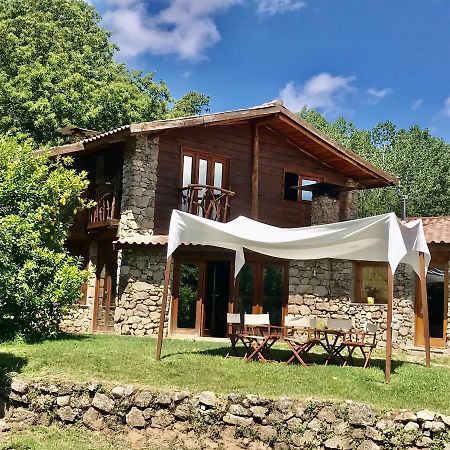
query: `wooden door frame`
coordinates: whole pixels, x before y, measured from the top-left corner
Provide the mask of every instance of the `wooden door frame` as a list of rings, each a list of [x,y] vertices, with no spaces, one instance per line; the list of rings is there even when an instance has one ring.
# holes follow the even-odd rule
[[[114,322],[110,325],[103,324],[101,325],[98,324],[99,303],[99,283],[103,269],[105,267],[104,290],[107,289],[107,296],[108,296],[105,308],[105,319],[109,317],[111,304],[113,280],[113,276],[108,269],[108,262],[114,259],[115,270],[114,276],[117,276],[117,254],[114,250],[111,243],[99,242],[99,249],[103,243],[104,244],[111,245],[111,254],[109,255],[112,259],[106,258],[99,258],[97,255],[97,264],[99,261],[102,263],[100,272],[96,271],[95,277],[96,276],[93,307],[92,324],[92,331],[113,331],[114,327]]]
[[[180,334],[201,336],[203,326],[201,325],[204,311],[203,305],[203,301],[205,281],[205,262],[197,258],[188,256],[183,256],[174,258],[173,279],[173,293],[171,309],[171,334]],[[180,280],[180,269],[182,264],[194,264],[198,266],[199,274],[197,285],[196,313],[195,326],[194,328],[178,328],[177,323]]]
[[[444,260],[434,260],[430,263],[430,267],[435,267],[443,269],[444,273],[444,305],[443,336],[440,338],[430,337],[430,346],[436,348],[446,348],[447,342],[448,311],[449,283],[449,262]],[[419,279],[417,275],[415,277],[415,302],[414,306],[415,322],[415,329],[414,344],[420,347],[424,347],[423,324],[423,320],[420,309],[421,305],[420,294]],[[430,303],[429,299],[427,303]]]

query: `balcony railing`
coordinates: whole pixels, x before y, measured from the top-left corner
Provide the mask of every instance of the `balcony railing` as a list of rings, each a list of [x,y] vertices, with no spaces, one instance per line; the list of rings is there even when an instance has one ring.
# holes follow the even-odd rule
[[[181,189],[181,207],[183,211],[216,221],[221,222],[226,222],[228,218],[231,197],[235,196],[235,193],[229,190],[209,185],[195,184],[190,184],[186,187]]]
[[[89,222],[87,228],[89,229],[103,227],[113,227],[118,226],[120,217],[119,212],[119,197],[118,188],[112,183],[105,183],[97,185],[96,184],[94,198],[96,204],[89,212]]]

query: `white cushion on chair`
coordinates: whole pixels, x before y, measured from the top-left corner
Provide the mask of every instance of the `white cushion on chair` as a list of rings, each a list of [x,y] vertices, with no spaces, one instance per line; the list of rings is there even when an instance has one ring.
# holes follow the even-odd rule
[[[328,318],[326,322],[326,327],[330,329],[335,330],[348,331],[354,328],[353,320],[351,319],[340,319]]]
[[[371,322],[366,322],[364,327],[364,331],[368,333],[375,334],[377,333],[378,329],[378,324],[370,323]]]
[[[241,314],[239,313],[227,313],[227,324],[237,324],[241,323]]]
[[[244,317],[244,324],[247,325],[259,326],[262,325],[270,325],[270,321],[269,314],[245,314]]]
[[[286,327],[301,328],[314,328],[315,326],[315,317],[305,316],[291,315],[287,315],[284,320],[284,324]]]

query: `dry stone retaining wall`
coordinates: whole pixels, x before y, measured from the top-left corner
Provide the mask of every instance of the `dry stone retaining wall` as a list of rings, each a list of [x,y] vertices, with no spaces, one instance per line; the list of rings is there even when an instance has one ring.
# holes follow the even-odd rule
[[[340,403],[310,400],[298,402],[288,398],[271,399],[253,395],[230,394],[217,397],[212,391],[195,394],[185,391],[152,391],[137,389],[131,385],[122,386],[106,389],[96,382],[82,383],[45,383],[13,379],[10,391],[5,394],[4,419],[0,420],[0,430],[6,431],[13,427],[37,424],[47,425],[53,422],[64,425],[81,424],[93,430],[119,430],[123,429],[152,430],[159,435],[174,433],[186,444],[186,436],[195,436],[203,441],[202,448],[217,448],[224,436],[233,436],[233,446],[227,445],[221,448],[245,448],[254,450],[317,449],[375,450],[386,449],[419,449],[450,450],[450,417],[426,410],[416,412],[403,410],[381,413],[366,405],[348,401]]]

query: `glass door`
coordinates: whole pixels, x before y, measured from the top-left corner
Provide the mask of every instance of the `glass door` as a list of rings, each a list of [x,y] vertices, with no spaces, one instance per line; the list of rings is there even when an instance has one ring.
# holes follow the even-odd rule
[[[287,270],[285,265],[278,264],[250,263],[244,265],[238,277],[236,302],[234,312],[259,314],[268,312],[271,325],[281,326],[283,322],[284,310],[287,303],[287,285],[286,280]]]
[[[195,263],[180,263],[175,266],[174,277],[174,297],[173,302],[174,318],[174,328],[177,332],[194,333],[199,334],[199,329],[197,318],[199,314],[201,305],[201,291],[199,293],[201,268],[199,264]]]
[[[271,325],[282,326],[283,310],[284,280],[284,269],[282,266],[270,265],[268,266],[264,266],[263,271],[263,294],[262,299],[263,313],[269,313],[270,321]]]
[[[187,258],[175,260],[174,270],[173,299],[171,317],[171,329],[173,334],[188,334],[200,336],[209,336],[224,337],[226,333],[226,316],[228,309],[230,289],[231,263],[227,261],[201,261]]]
[[[430,342],[432,347],[445,348],[446,344],[448,300],[448,288],[449,284],[448,275],[448,264],[434,264],[429,267],[426,279],[427,290]],[[415,344],[419,346],[424,346],[424,325],[422,307],[420,296],[420,288],[417,282],[416,287],[416,299],[415,312],[416,318],[415,322],[416,326],[415,333]]]
[[[186,188],[190,184],[197,184],[205,186],[210,186],[217,189],[201,187],[197,188],[191,202],[193,205],[183,202],[181,206],[183,211],[189,211],[198,215],[203,216],[205,212],[200,205],[204,205],[214,197],[221,194],[219,188],[228,188],[228,170],[227,159],[217,156],[200,153],[190,150],[184,149],[182,155],[182,188]]]

